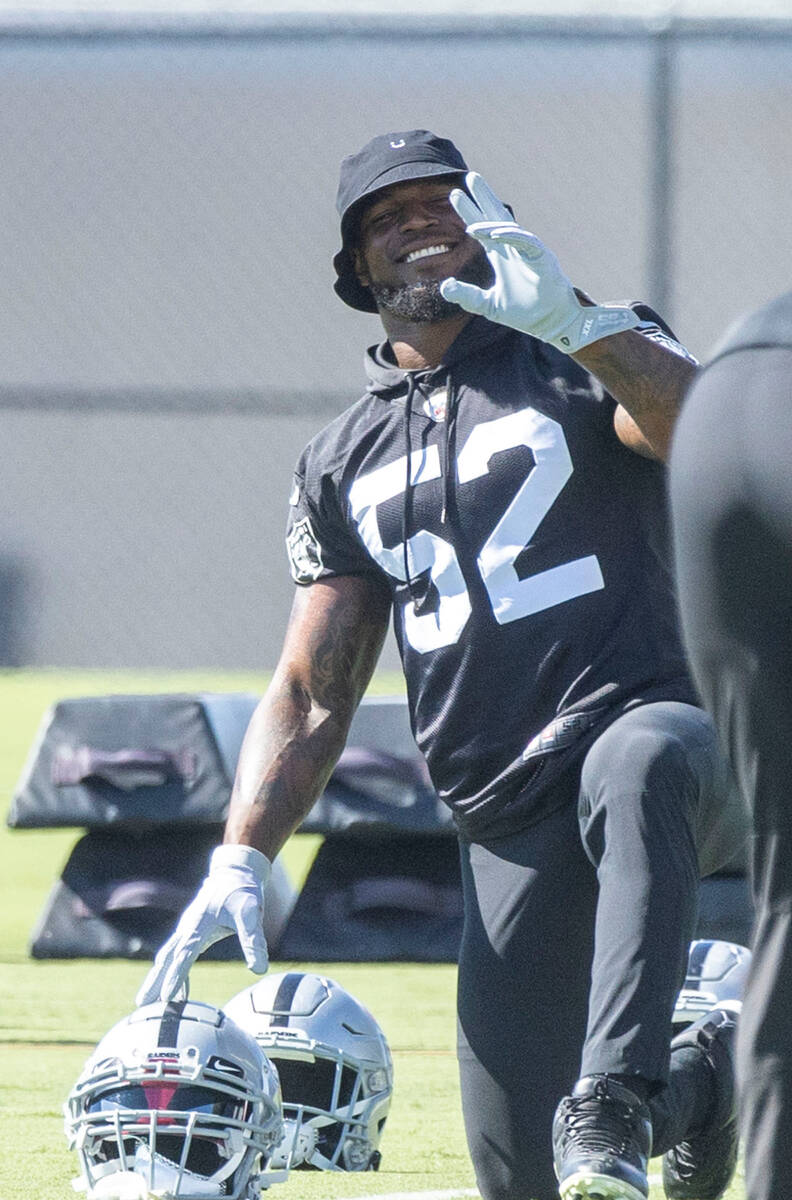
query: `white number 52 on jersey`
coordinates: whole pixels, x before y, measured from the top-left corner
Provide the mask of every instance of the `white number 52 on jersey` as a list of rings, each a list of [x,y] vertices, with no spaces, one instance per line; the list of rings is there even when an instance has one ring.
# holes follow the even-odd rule
[[[458,453],[456,466],[459,486],[489,473],[489,462],[495,453],[523,445],[531,450],[535,463],[482,547],[476,562],[497,622],[503,625],[604,587],[600,565],[595,555],[579,558],[521,579],[514,565],[573,473],[571,458],[561,425],[550,417],[528,408],[475,426]],[[456,643],[471,613],[470,599],[454,548],[448,541],[424,529],[410,536],[405,549],[411,577],[427,571],[439,595],[438,611],[418,616],[411,601],[404,610],[405,636],[416,651],[423,653]],[[382,544],[376,506],[404,492],[407,460],[403,457],[356,479],[350,490],[351,511],[367,549],[376,562],[395,579],[406,582],[404,545],[388,549]],[[411,452],[409,476],[414,487],[442,476],[437,445]]]

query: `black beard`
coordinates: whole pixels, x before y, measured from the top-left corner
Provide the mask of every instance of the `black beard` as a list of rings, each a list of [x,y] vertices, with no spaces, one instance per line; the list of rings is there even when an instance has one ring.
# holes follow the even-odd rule
[[[406,284],[399,287],[381,284],[371,284],[371,290],[378,308],[403,319],[417,324],[430,323],[452,317],[461,311],[458,305],[445,300],[440,291],[440,281],[431,281],[424,283]]]
[[[460,306],[445,299],[440,292],[440,280],[398,286],[372,283],[370,289],[379,308],[393,315],[417,324],[430,323],[450,318],[463,311]],[[483,251],[480,255],[476,255],[457,277],[462,281],[471,283],[486,289],[493,283],[493,271]]]

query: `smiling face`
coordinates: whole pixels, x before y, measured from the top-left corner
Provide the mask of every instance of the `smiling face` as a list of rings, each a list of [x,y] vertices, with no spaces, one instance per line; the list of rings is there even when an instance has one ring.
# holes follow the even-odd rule
[[[394,185],[380,192],[362,214],[354,257],[356,272],[362,285],[370,288],[379,307],[409,320],[424,322],[446,318],[461,311],[443,299],[439,290],[440,281],[451,276],[487,286],[489,267],[481,247],[465,233],[465,226],[451,205],[449,195],[458,180],[446,177],[441,179],[422,179]]]

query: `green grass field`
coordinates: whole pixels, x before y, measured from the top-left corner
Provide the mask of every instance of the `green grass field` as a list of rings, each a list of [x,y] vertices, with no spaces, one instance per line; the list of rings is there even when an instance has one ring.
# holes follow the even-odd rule
[[[145,963],[124,961],[32,961],[27,954],[27,940],[52,886],[81,830],[12,831],[0,826],[0,871],[3,919],[0,934],[0,1106],[3,1136],[0,1140],[0,1200],[66,1200],[75,1168],[62,1132],[61,1104],[90,1050],[111,1025],[134,1007],[134,996],[145,972]],[[392,1045],[395,1069],[394,1101],[382,1146],[383,1162],[378,1174],[296,1173],[275,1191],[287,1200],[330,1200],[385,1195],[391,1198],[416,1193],[477,1194],[462,1129],[454,1051],[454,968],[446,964],[277,964],[277,970],[297,965],[333,975],[375,1013]],[[4,820],[11,796],[43,713],[57,698],[95,694],[185,691],[262,691],[267,681],[263,676],[218,673],[168,674],[0,671],[0,801]],[[193,968],[190,993],[194,998],[220,1004],[254,979],[241,964],[207,963]],[[296,883],[301,882],[317,844],[316,838],[297,836],[287,850],[286,863]],[[373,690],[388,694],[402,689],[398,677],[382,675]],[[660,1163],[653,1162],[652,1200],[661,1200],[663,1191],[656,1178]],[[739,1175],[726,1200],[743,1200],[744,1189]]]

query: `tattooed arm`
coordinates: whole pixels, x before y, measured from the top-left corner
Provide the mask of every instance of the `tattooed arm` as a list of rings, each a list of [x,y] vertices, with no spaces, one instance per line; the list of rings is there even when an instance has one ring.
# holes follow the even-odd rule
[[[674,426],[686,392],[698,370],[695,364],[661,343],[651,340],[635,330],[629,330],[598,340],[577,352],[573,357],[601,382],[618,403],[614,419],[616,433],[624,445],[642,455],[666,462]]]
[[[343,748],[352,717],[369,682],[382,646],[390,615],[390,596],[374,581],[357,575],[324,580],[297,590],[281,657],[269,688],[254,713],[243,742],[225,833],[225,842],[253,846],[272,859],[312,807],[324,787]]]
[[[251,719],[241,751],[223,845],[213,850],[207,875],[198,892],[183,913],[173,933],[160,948],[137,996],[137,1005],[170,1001],[181,989],[198,954],[229,933],[237,934],[248,966],[258,974],[267,970],[268,955],[264,926],[267,887],[273,858],[307,813],[322,790],[343,747],[353,715],[373,671],[387,628],[390,606],[388,594],[375,581],[349,576],[317,582],[297,592],[278,667],[268,690]]]

